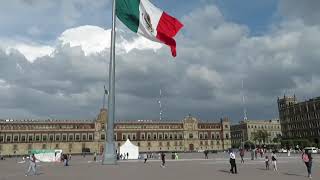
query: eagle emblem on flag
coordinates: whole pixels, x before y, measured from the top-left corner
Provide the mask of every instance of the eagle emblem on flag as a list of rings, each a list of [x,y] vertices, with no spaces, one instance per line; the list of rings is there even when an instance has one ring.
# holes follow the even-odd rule
[[[145,22],[147,28],[149,32],[153,33],[154,31],[153,27],[152,26],[151,19],[148,13],[143,13],[142,15]]]

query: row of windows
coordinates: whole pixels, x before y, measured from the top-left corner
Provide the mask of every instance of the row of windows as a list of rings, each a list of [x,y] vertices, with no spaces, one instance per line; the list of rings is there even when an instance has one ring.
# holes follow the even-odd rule
[[[252,126],[248,125],[249,130],[250,128],[261,129],[280,129],[280,125],[257,125],[259,126],[255,125],[250,125]]]
[[[289,127],[292,129],[304,129],[319,128],[320,126],[320,121],[316,121],[312,122],[303,122],[291,124],[289,124]]]
[[[313,113],[311,113],[299,115],[292,117],[290,117],[288,118],[289,122],[301,121],[305,120],[309,120],[320,119],[320,114],[315,112]]]
[[[147,133],[147,135],[144,134],[146,133],[141,133],[140,135],[140,139],[143,140],[163,140],[170,139],[183,139],[183,134],[181,133],[177,134],[167,133]],[[131,140],[137,140],[137,138],[136,133],[123,133],[122,136],[122,140],[130,139]]]
[[[304,132],[298,131],[288,132],[288,134],[289,136],[300,137],[316,136],[320,136],[320,129],[316,130],[302,131]]]
[[[140,136],[140,140],[164,140],[171,139],[169,140],[176,139],[174,140],[183,139],[183,134],[181,133],[176,134],[168,133],[147,133],[147,135],[144,134],[146,133],[141,133]],[[137,138],[136,133],[123,133],[122,136],[122,140],[130,139],[131,140],[137,140]],[[208,133],[199,133],[199,139],[209,139]],[[212,133],[211,135],[211,139],[220,139],[220,136],[221,135]],[[192,133],[189,134],[189,139],[193,139],[194,137]],[[226,134],[226,139],[229,139],[229,134]]]
[[[162,147],[165,146],[169,147],[172,146],[183,146],[183,142],[182,141],[178,141],[170,142],[171,141],[164,142],[160,141],[159,143],[158,141],[158,146]],[[200,141],[200,145],[220,145],[220,141],[216,141],[216,143],[213,142],[215,141]],[[149,141],[147,144],[148,147],[151,147],[152,145],[151,141],[150,143]],[[140,148],[141,144],[140,142],[139,142],[137,142],[137,146],[139,146]],[[118,147],[122,146],[121,145],[121,143],[118,143]]]
[[[281,111],[281,114],[286,115],[298,114],[312,112],[319,110],[320,110],[320,102],[318,107],[316,106],[312,106],[312,105],[308,107],[308,108],[307,110],[306,106],[294,107],[293,109],[293,107],[285,109],[286,110]]]
[[[183,126],[181,125],[147,125],[149,126],[145,125],[116,125],[115,128],[118,129],[183,129]]]
[[[92,134],[68,134],[70,135],[64,134],[56,134],[54,135],[11,135],[0,135],[0,142],[10,143],[15,142],[43,142],[64,141],[93,141],[94,139],[94,135]]]
[[[220,129],[220,125],[198,125],[198,128],[203,129]],[[225,125],[225,128],[228,128],[228,125]]]
[[[94,128],[94,124],[82,125],[45,125],[39,125],[35,124],[25,125],[13,124],[15,125],[0,125],[0,130],[36,130],[43,130],[60,129],[92,129]]]
[[[201,134],[203,133],[199,133],[199,139],[209,139],[209,137],[207,133]],[[220,135],[218,134],[213,134],[212,132],[211,137],[211,139],[220,139]],[[227,138],[228,140],[229,136],[228,134],[226,138]]]

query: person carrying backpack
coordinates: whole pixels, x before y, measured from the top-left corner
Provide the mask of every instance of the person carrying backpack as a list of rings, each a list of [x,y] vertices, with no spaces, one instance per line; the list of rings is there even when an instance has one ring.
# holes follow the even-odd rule
[[[304,150],[306,151],[302,154],[302,159],[305,164],[307,168],[308,176],[310,178],[312,178],[311,174],[312,164],[312,158],[311,153],[308,152],[308,150]]]

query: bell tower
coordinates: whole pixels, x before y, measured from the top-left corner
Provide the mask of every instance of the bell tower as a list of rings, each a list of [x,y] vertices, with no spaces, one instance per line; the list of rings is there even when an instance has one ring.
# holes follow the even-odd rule
[[[98,126],[97,125],[97,130],[104,130],[106,125],[106,121],[108,117],[108,112],[106,108],[102,108],[101,110],[100,108],[100,113],[98,115],[97,120],[96,122]]]

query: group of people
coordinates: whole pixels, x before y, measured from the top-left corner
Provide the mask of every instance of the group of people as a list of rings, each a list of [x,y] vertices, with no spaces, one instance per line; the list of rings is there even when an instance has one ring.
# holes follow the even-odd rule
[[[64,164],[64,166],[69,166],[69,162],[71,159],[71,154],[67,155],[69,154],[62,154],[61,157],[61,162],[65,163]]]
[[[167,167],[165,165],[165,156],[166,156],[164,152],[160,152],[162,153],[159,153],[159,156],[161,160],[161,165],[159,166],[163,167]],[[148,154],[146,153],[144,154],[143,155],[144,163],[147,163],[148,158]],[[173,154],[174,158],[174,159],[178,159],[178,154],[176,153]]]
[[[117,154],[117,160],[122,160],[129,159],[129,153],[128,152],[126,153],[120,153],[122,154],[118,153]]]
[[[302,160],[305,164],[307,169],[308,177],[311,178],[312,178],[311,172],[312,166],[312,158],[313,160],[311,153],[307,150],[306,149],[304,153],[303,153],[301,158]],[[231,168],[230,169],[230,173],[235,174],[237,174],[236,157],[235,152],[232,150],[229,151],[229,155],[230,159],[229,160]],[[272,165],[274,171],[278,172],[277,162],[277,158],[278,159],[275,151],[272,151],[271,157],[271,161]],[[264,159],[266,170],[269,170],[270,168],[270,159],[268,155],[266,155]],[[244,163],[244,158],[243,160],[245,150],[243,149],[241,149],[239,154],[240,154],[241,159],[241,163]],[[259,152],[261,157],[265,152],[262,150],[259,151],[257,150],[255,151],[251,151],[251,155],[252,157],[252,152],[255,152],[255,155],[256,157]],[[251,158],[252,160],[254,159],[252,158]]]

